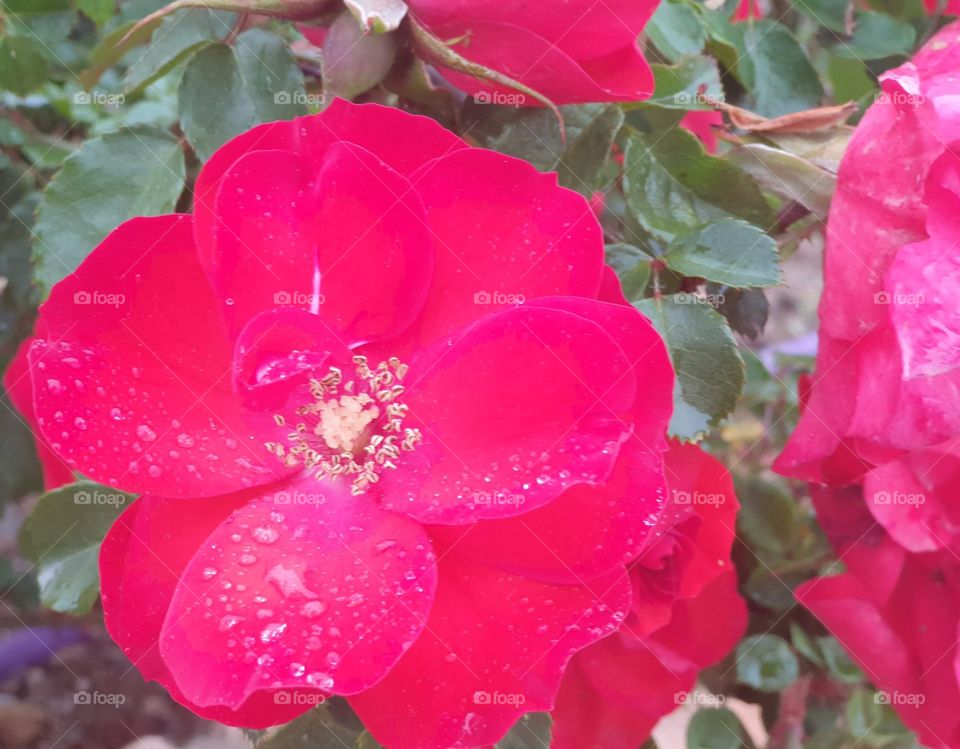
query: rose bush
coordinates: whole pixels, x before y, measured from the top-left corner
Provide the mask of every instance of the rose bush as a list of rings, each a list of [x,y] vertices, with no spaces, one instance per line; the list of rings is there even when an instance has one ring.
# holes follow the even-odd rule
[[[112,232],[42,305],[26,368],[11,374],[20,389],[30,383],[35,420],[51,450],[71,468],[92,479],[142,495],[114,524],[101,550],[102,597],[108,630],[138,667],[197,713],[228,723],[262,727],[288,720],[327,694],[345,695],[374,735],[391,747],[474,746],[496,741],[523,711],[550,709],[567,659],[620,626],[630,607],[631,586],[623,565],[640,554],[665,498],[662,458],[674,376],[663,343],[644,316],[621,303],[616,280],[604,265],[600,230],[589,203],[524,162],[467,145],[432,122],[388,108],[337,101],[322,115],[257,127],[225,145],[206,163],[195,185],[193,214],[134,219]],[[478,701],[478,692],[511,698]]]
[[[670,490],[668,503],[658,522],[657,529],[629,570],[635,595],[629,615],[621,630],[575,655],[563,679],[554,714],[554,748],[633,749],[643,743],[659,719],[682,704],[701,670],[723,658],[742,636],[746,627],[746,604],[737,592],[737,578],[730,559],[738,506],[731,478],[720,462],[697,447],[673,442],[666,456],[666,473]]]
[[[848,572],[806,583],[797,590],[798,598],[838,636],[904,719],[928,745],[956,745],[956,718],[947,706],[958,696],[955,641],[960,599],[957,595],[957,491],[960,481],[957,440],[960,435],[960,316],[956,300],[960,287],[960,262],[954,247],[960,237],[960,188],[955,147],[960,130],[960,116],[952,103],[960,92],[955,72],[960,62],[960,25],[944,28],[908,63],[882,76],[883,90],[858,127],[843,159],[829,220],[824,292],[819,311],[821,329],[816,371],[806,392],[803,418],[776,465],[785,474],[828,486],[813,490],[820,521]]]

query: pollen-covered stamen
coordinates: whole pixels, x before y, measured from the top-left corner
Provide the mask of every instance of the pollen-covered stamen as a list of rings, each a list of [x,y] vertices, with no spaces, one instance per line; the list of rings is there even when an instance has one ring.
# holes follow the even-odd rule
[[[364,356],[354,356],[356,377],[345,381],[341,370],[332,366],[323,378],[310,380],[309,387],[313,401],[297,408],[296,412],[303,420],[296,423],[287,438],[289,446],[274,442],[267,444],[268,450],[289,466],[303,465],[319,478],[345,477],[351,480],[351,492],[358,495],[378,480],[381,470],[395,467],[403,451],[413,450],[422,438],[420,431],[402,425],[409,408],[397,400],[405,390],[402,380],[409,368],[394,357],[372,369]],[[287,426],[286,418],[278,414],[273,417],[279,426]]]

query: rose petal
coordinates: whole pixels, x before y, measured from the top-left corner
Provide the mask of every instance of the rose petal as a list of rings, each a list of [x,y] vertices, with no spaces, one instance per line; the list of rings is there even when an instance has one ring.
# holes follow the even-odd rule
[[[462,332],[457,340],[424,350],[411,365],[404,401],[411,411],[404,425],[421,429],[423,441],[411,452],[401,455],[397,469],[381,474],[382,505],[429,523],[460,524],[484,518],[501,518],[528,512],[548,502],[575,483],[602,484],[613,467],[621,442],[629,432],[629,422],[624,420],[636,393],[635,379],[620,349],[598,325],[570,313],[546,308],[522,307],[490,315]]]
[[[436,583],[433,552],[424,529],[400,516],[381,511],[368,497],[352,497],[346,484],[305,479],[265,494],[239,508],[213,531],[186,566],[162,626],[161,654],[182,692],[195,704],[238,707],[260,689],[318,688],[333,694],[353,694],[378,683],[416,638],[426,622]],[[216,594],[201,594],[204,584],[214,578],[220,582]]]
[[[35,384],[34,400],[38,423],[53,449],[74,469],[96,481],[137,493],[156,493],[174,497],[210,496],[276,480],[286,472],[262,448],[231,385],[232,344],[227,336],[218,301],[213,295],[193,251],[190,216],[174,215],[130,220],[111,233],[72,274],[55,286],[40,312],[45,338],[34,341],[29,354]]]
[[[235,711],[220,706],[202,707],[193,704],[182,695],[160,656],[159,639],[163,619],[186,564],[209,533],[249,498],[245,493],[190,502],[145,496],[133,503],[112,526],[102,544],[100,554],[101,595],[103,603],[105,624],[111,636],[147,680],[156,680],[164,686],[175,700],[202,717],[231,725],[260,728],[288,721],[310,708],[309,701],[278,703],[270,692],[259,692]],[[215,589],[218,581],[207,581],[199,592],[208,593]]]
[[[408,326],[420,310],[430,283],[433,261],[423,206],[407,180],[367,150],[349,143],[333,143],[326,149],[319,167],[292,151],[256,151],[239,158],[224,174],[215,204],[214,248],[208,269],[214,288],[227,299],[228,317],[240,325],[257,313],[279,305],[292,306],[319,314],[346,345],[394,335]]]
[[[484,520],[468,528],[435,526],[430,535],[456,548],[457,552],[489,566],[547,582],[576,583],[603,574],[633,558],[639,553],[666,497],[662,460],[638,448],[634,442],[628,441],[624,446],[608,481],[598,486],[578,485],[569,489],[547,505],[522,515],[502,520]]]
[[[481,149],[457,151],[424,167],[413,179],[424,201],[436,255],[434,279],[423,313],[403,351],[390,351],[388,355],[401,354],[417,345],[426,345],[495,310],[539,297],[557,294],[594,297],[598,291],[603,265],[603,245],[601,229],[584,197],[558,186],[555,174],[542,174],[525,161]]]
[[[217,253],[212,243],[216,221],[215,206],[222,179],[233,164],[249,152],[261,150],[278,150],[294,152],[305,163],[318,169],[328,148],[334,143],[349,142],[369,150],[401,174],[410,175],[424,164],[449,152],[467,147],[466,143],[430,118],[410,115],[395,108],[372,104],[356,105],[341,99],[335,99],[321,115],[263,124],[241,134],[218,149],[205,164],[198,177],[194,189],[195,234],[202,265],[209,270]]]
[[[426,630],[385,679],[375,687],[350,699],[350,703],[376,739],[386,746],[416,746],[420,749],[466,748],[495,743],[522,713],[552,708],[564,666],[574,652],[614,631],[629,604],[629,585],[620,571],[591,580],[588,585],[561,586],[529,580],[472,563],[453,553],[440,561],[440,584]]]

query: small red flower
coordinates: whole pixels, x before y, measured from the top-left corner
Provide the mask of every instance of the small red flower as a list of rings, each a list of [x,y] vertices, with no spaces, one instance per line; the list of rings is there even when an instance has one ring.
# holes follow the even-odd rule
[[[738,505],[731,477],[719,462],[695,446],[673,443],[666,457],[666,473],[672,494],[645,548],[629,568],[635,594],[631,612],[621,630],[575,655],[565,675],[554,714],[554,749],[634,749],[645,741],[658,720],[682,704],[701,670],[724,657],[746,631],[747,605],[737,592],[737,579],[730,558]]]
[[[877,700],[894,708],[908,726],[918,734],[922,746],[953,747],[960,745],[960,722],[955,707],[960,697],[957,672],[957,633],[960,622],[960,569],[955,550],[924,554],[908,553],[879,527],[863,506],[859,486],[841,488],[819,487],[813,493],[817,514],[845,567],[843,574],[811,580],[794,591],[799,601],[818,617],[840,640],[879,691]]]
[[[134,219],[115,230],[45,302],[29,356],[36,421],[53,450],[74,469],[95,480],[143,495],[121,516],[104,541],[100,558],[107,629],[138,667],[196,713],[228,723],[262,727],[291,719],[325,695],[344,695],[378,739],[390,747],[471,747],[495,742],[523,712],[551,709],[564,667],[573,653],[618,629],[629,608],[631,592],[624,564],[640,552],[664,496],[662,453],[674,378],[662,341],[639,312],[598,298],[616,298],[617,287],[604,263],[601,232],[588,202],[524,162],[466,144],[431,121],[384,107],[336,102],[321,115],[256,127],[225,145],[206,163],[196,183],[194,214]]]
[[[638,38],[658,4],[658,0],[615,0],[599,3],[588,0],[575,0],[547,5],[535,3],[510,3],[470,0],[413,0],[408,3],[411,13],[435,35],[451,44],[454,51],[471,61],[511,77],[559,104],[645,99],[652,94],[654,85],[652,73],[639,48]],[[479,97],[485,94],[493,101],[494,94],[515,95],[513,91],[498,88],[464,73],[443,69],[443,73],[457,88]],[[522,100],[518,103],[533,105],[534,101]]]

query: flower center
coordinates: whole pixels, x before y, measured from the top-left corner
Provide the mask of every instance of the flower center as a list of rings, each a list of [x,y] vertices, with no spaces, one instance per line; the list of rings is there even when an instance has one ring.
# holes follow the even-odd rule
[[[266,448],[289,467],[302,465],[319,479],[342,477],[351,480],[351,494],[359,495],[378,480],[382,470],[395,468],[402,452],[414,450],[423,437],[419,430],[402,426],[409,407],[398,401],[405,389],[401,382],[408,368],[394,357],[370,369],[365,356],[354,356],[355,377],[345,381],[341,369],[331,366],[323,379],[310,379],[309,386],[312,401],[295,409],[299,419],[287,437],[288,445],[275,442],[267,443]],[[274,420],[280,426],[288,426],[287,420],[282,414],[274,414]]]

